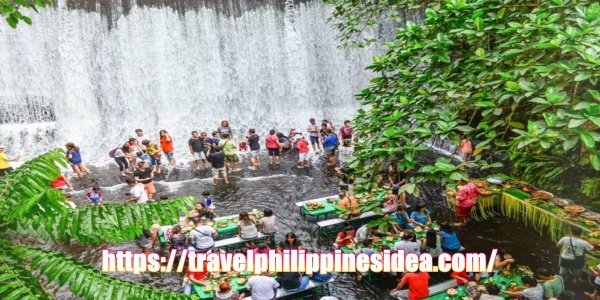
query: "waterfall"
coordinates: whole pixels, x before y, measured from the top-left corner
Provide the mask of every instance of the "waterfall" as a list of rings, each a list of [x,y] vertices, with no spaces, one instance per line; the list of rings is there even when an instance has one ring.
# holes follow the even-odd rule
[[[442,139],[434,136],[430,141],[425,143],[429,147],[435,152],[440,154],[451,158],[458,161],[463,161],[460,155],[455,153],[458,146],[451,141],[447,139]]]
[[[15,31],[0,23],[0,102],[0,143],[6,144],[10,153],[19,154],[27,158],[71,141],[81,147],[84,161],[100,162],[108,160],[108,151],[132,136],[135,128],[142,128],[155,140],[163,127],[173,134],[177,156],[188,157],[187,141],[192,130],[213,131],[223,119],[229,120],[238,139],[243,137],[248,128],[256,128],[260,135],[273,128],[286,132],[291,128],[305,128],[310,117],[332,119],[336,124],[353,116],[358,106],[352,96],[366,86],[371,75],[364,69],[379,49],[340,49],[336,30],[326,21],[333,9],[320,1],[232,0],[224,1],[208,0],[191,3],[183,1],[114,0],[110,1],[58,0],[55,8],[44,9],[38,14],[32,12],[33,26],[20,24]]]

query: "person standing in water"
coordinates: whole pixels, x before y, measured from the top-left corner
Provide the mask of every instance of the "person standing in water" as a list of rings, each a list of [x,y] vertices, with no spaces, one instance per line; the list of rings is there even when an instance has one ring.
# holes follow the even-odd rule
[[[342,142],[346,142],[346,141],[350,142],[352,140],[353,134],[353,130],[350,126],[350,120],[346,120],[345,119],[344,124],[340,129],[340,136],[342,140]]]
[[[267,149],[268,150],[269,160],[269,165],[273,165],[274,160],[277,165],[281,164],[280,163],[280,153],[282,146],[279,142],[279,138],[277,137],[275,129],[271,129],[268,136],[267,136],[265,140]]]
[[[71,165],[76,177],[80,177],[85,176],[90,174],[83,165],[79,147],[75,146],[75,144],[71,142],[66,144],[67,153],[66,156],[69,163]]]
[[[152,166],[153,172],[157,173],[155,174],[160,174],[161,156],[161,149],[158,145],[153,143],[152,144],[150,140],[143,140],[142,143],[146,148],[146,152],[150,157],[150,161]]]
[[[210,152],[212,146],[209,146],[209,152],[208,159],[210,160],[212,167],[213,185],[216,186],[221,174],[223,177],[225,185],[229,183],[225,166],[225,155],[221,150],[219,146],[215,147],[214,152]]]
[[[224,138],[224,135],[227,134],[230,136],[232,136],[232,130],[227,120],[223,120],[221,123],[221,125],[217,130],[218,133],[220,138]]]
[[[224,133],[223,135],[223,139],[220,141],[218,146],[221,148],[225,156],[226,162],[226,168],[228,172],[235,172],[239,171],[238,163],[239,161],[236,151],[236,147],[234,143],[230,134]]]
[[[472,154],[473,150],[472,143],[468,138],[467,136],[462,136],[461,142],[458,148],[457,149],[460,153],[461,158],[463,162],[469,160]]]
[[[260,141],[259,143],[260,138],[256,133],[255,129],[249,129],[248,135],[246,138],[248,144],[251,152],[251,165],[248,169],[255,170],[261,166],[259,153],[260,149]]]
[[[196,131],[192,131],[192,136],[188,142],[189,148],[192,155],[194,159],[195,167],[196,170],[200,170],[201,166],[202,166],[202,162],[206,162],[206,158],[203,150],[204,146],[204,142],[199,136],[198,132]]]
[[[208,154],[208,149],[207,144],[211,144],[212,139],[208,137],[206,132],[202,132],[200,136],[203,144],[204,162],[204,167],[206,168],[210,168],[210,163],[207,158]]]
[[[146,147],[141,143],[146,139],[145,137],[142,129],[136,129],[135,132],[136,135],[135,138],[137,142],[137,146],[144,152],[146,151]]]
[[[163,152],[167,158],[169,162],[169,167],[174,167],[176,162],[174,156],[174,150],[172,137],[168,134],[166,130],[162,129],[159,133],[160,137],[160,144]]]
[[[9,162],[12,161],[16,161],[20,158],[19,156],[9,157],[5,152],[5,146],[1,145],[0,146],[0,177],[2,177],[6,175],[12,171],[14,169],[10,166]]]
[[[319,140],[319,128],[314,118],[310,118],[310,124],[307,130],[309,134],[310,140],[311,145],[314,152],[318,152],[322,149],[321,148]]]

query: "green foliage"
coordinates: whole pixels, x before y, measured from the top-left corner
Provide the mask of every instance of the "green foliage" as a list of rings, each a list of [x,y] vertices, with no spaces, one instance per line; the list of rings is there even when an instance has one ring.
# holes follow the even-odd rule
[[[30,270],[21,265],[19,260],[10,252],[0,248],[0,298],[7,300],[36,300],[50,299],[41,286],[36,278],[31,274]]]
[[[56,149],[26,162],[18,168],[4,177],[0,179],[0,219],[9,223],[29,215],[37,215],[60,214],[65,213],[68,205],[60,193],[54,190],[49,190],[49,185],[61,173],[59,166],[66,166],[65,152],[61,149]]]
[[[149,229],[152,224],[171,225],[179,222],[180,212],[184,214],[194,205],[196,201],[194,197],[184,197],[170,200],[140,204],[104,204],[100,206],[81,206],[65,214],[42,214],[19,220],[18,225],[23,228],[31,228],[42,231],[50,235],[53,240],[67,243],[72,239],[84,244],[97,244],[103,242],[118,243],[131,240],[142,235],[143,229]]]
[[[578,0],[562,0],[531,2],[511,0],[449,0],[418,2],[426,18],[419,24],[409,22],[397,31],[396,40],[386,44],[388,51],[383,56],[374,57],[369,69],[378,74],[371,82],[371,86],[356,95],[363,106],[355,120],[358,142],[355,146],[356,159],[352,164],[357,174],[372,178],[389,159],[399,159],[401,168],[420,167],[410,183],[417,184],[426,180],[446,181],[465,177],[465,168],[493,169],[503,165],[485,154],[505,152],[514,165],[516,173],[532,180],[534,184],[562,184],[564,177],[597,177],[600,170],[600,152],[597,144],[600,140],[600,92],[597,85],[600,75],[600,5],[596,1]],[[354,29],[363,16],[384,11],[386,6],[392,9],[414,5],[411,1],[361,1],[337,0],[336,7],[337,26],[342,28],[342,39],[356,33]],[[422,161],[420,153],[428,151],[426,144],[433,136],[458,143],[462,134],[478,141],[472,162],[459,164],[440,157],[433,163]],[[419,189],[410,187],[414,194]]]
[[[14,29],[18,26],[19,20],[29,25],[32,25],[32,20],[27,16],[22,13],[22,9],[31,9],[38,13],[38,8],[43,8],[54,3],[52,0],[0,0],[0,16],[4,17],[7,24]]]
[[[20,262],[28,265],[33,269],[38,269],[41,274],[45,275],[49,282],[54,282],[61,286],[68,284],[70,289],[74,294],[87,299],[154,299],[167,300],[190,299],[198,299],[197,295],[191,296],[187,296],[180,293],[165,291],[144,285],[136,284],[114,278],[107,274],[102,272],[91,266],[82,263],[64,255],[58,252],[47,251],[39,249],[12,245],[7,241],[0,241],[0,248],[8,253],[12,253],[17,256]]]
[[[583,181],[581,190],[583,194],[584,194],[589,197],[596,200],[600,199],[600,177],[595,177],[597,178],[587,178]],[[596,204],[598,203],[597,201]]]

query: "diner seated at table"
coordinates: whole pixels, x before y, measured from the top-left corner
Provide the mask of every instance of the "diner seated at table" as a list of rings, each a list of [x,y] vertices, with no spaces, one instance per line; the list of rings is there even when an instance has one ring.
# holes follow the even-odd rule
[[[259,275],[254,275],[249,278],[246,287],[251,293],[252,300],[270,300],[275,299],[276,295],[277,289],[281,285],[272,277],[268,276],[268,272],[264,272]]]
[[[504,300],[504,298],[497,295],[501,292],[500,288],[495,284],[491,283],[485,286],[486,290],[485,293],[480,294],[479,300]]]
[[[396,242],[394,246],[394,251],[404,250],[404,254],[406,255],[412,253],[416,253],[414,254],[420,255],[421,244],[421,240],[415,240],[415,235],[412,231],[408,230],[404,230],[403,235],[400,241]]]
[[[538,283],[533,277],[526,276],[520,279],[523,284],[524,289],[520,291],[512,291],[504,290],[501,292],[509,296],[518,297],[522,297],[527,300],[544,300],[544,290],[541,284]]]
[[[361,213],[358,209],[358,202],[355,197],[351,196],[344,192],[342,192],[337,195],[340,199],[339,205],[343,208],[349,210],[352,216],[357,216]]]
[[[459,272],[452,272],[450,276],[454,279],[458,285],[465,285],[473,281],[475,282],[480,280],[481,276],[480,273],[475,272],[471,272],[461,271]]]
[[[387,196],[387,200],[383,205],[382,211],[386,214],[394,213],[399,205],[398,198],[396,195],[392,194],[388,194]]]
[[[438,233],[441,239],[442,244],[441,245],[443,252],[451,254],[457,253],[461,250],[462,246],[460,242],[456,233],[448,222],[442,222],[440,225],[440,232]]]
[[[214,239],[218,234],[216,230],[212,227],[207,225],[205,218],[198,217],[194,217],[195,228],[191,230],[188,239],[188,243],[191,247],[191,249],[200,252],[206,252],[210,250],[214,247],[215,243]]]
[[[269,254],[269,251],[272,249],[270,248],[269,248],[267,244],[263,243],[262,243],[258,245],[254,251],[257,254]]]
[[[239,300],[244,299],[245,295],[244,293],[240,293],[236,291],[232,291],[231,285],[227,282],[221,282],[219,285],[219,290],[215,291],[215,293],[213,297],[213,300]]]
[[[195,291],[194,284],[204,286],[208,281],[206,280],[210,278],[210,273],[206,272],[208,263],[206,260],[204,263],[204,267],[203,271],[193,272],[188,268],[182,282],[183,293],[186,295],[190,295]]]
[[[390,215],[390,218],[394,219],[397,223],[392,225],[392,230],[397,233],[401,232],[405,229],[409,229],[413,227],[414,226],[410,223],[414,221],[409,217],[409,216],[404,206],[398,206],[396,210],[397,211]]]
[[[390,295],[399,299],[424,299],[429,297],[429,281],[430,277],[428,273],[424,272],[416,271],[418,272],[408,272],[403,275],[402,278],[396,287],[390,291]],[[401,290],[406,285],[408,285],[408,290]]]
[[[354,242],[355,235],[355,231],[350,226],[346,226],[343,230],[343,231],[339,232],[337,236],[334,245],[334,247],[339,248],[350,245]]]
[[[296,235],[292,232],[288,232],[285,237],[285,240],[280,242],[277,246],[277,252],[279,253],[283,253],[283,250],[288,249],[293,250],[297,250],[304,249],[303,245],[302,244],[298,239]]]
[[[437,263],[437,259],[442,252],[441,243],[442,245],[441,238],[436,231],[430,228],[427,232],[425,237],[422,240],[422,248],[423,252],[429,253],[434,259],[434,263]]]
[[[505,249],[500,249],[497,255],[496,255],[494,264],[493,268],[493,272],[497,273],[503,271],[507,271],[511,270],[512,266],[512,265],[515,261],[515,260],[509,252]]]
[[[202,203],[197,203],[194,209],[189,211],[188,216],[191,218],[196,217],[194,216],[204,217],[207,219],[212,221],[213,219],[217,217],[217,214],[207,208],[205,204],[201,202]]]
[[[258,236],[258,231],[255,223],[250,218],[248,213],[246,212],[241,212],[239,215],[239,220],[237,224],[238,226],[238,235],[240,238],[245,240],[254,239]]]
[[[429,225],[432,221],[431,222],[430,212],[427,208],[426,204],[422,202],[418,204],[417,203],[416,211],[414,211],[410,214],[410,218],[412,219],[414,223],[416,223],[420,225]]]
[[[373,228],[368,226],[368,224],[363,224],[355,233],[354,242],[357,243],[363,242],[364,240],[369,239],[376,240],[381,239],[374,234],[378,232],[375,227]]]
[[[278,274],[278,281],[283,289],[287,292],[294,292],[301,291],[305,290],[308,285],[310,281],[309,276],[304,276],[298,272],[282,272]]]
[[[367,239],[363,241],[362,246],[362,247],[355,252],[357,255],[363,253],[369,256],[374,253],[377,252],[375,248],[374,250],[373,243],[372,239]],[[357,270],[356,272],[357,274],[357,279],[361,281],[362,277],[368,273],[362,273]]]
[[[564,291],[564,281],[563,277],[552,272],[545,268],[538,268],[536,272],[538,282],[541,283],[544,290],[544,296],[546,299],[555,298],[559,298]]]

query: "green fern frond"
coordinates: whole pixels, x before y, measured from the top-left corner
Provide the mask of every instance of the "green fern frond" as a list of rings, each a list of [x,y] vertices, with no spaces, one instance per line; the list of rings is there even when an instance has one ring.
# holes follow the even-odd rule
[[[31,248],[15,245],[11,245],[6,241],[0,240],[1,248],[15,254],[21,262],[27,264],[33,269],[38,269],[41,275],[45,275],[49,282],[55,282],[60,286],[68,285],[73,294],[80,296],[86,299],[119,300],[125,299],[166,300],[181,300],[198,299],[197,295],[187,296],[180,293],[162,290],[141,284],[134,283],[118,279],[100,271],[93,267],[80,262],[59,252],[48,251],[36,248]]]
[[[10,222],[32,214],[64,213],[63,207],[67,206],[65,198],[54,193],[48,194],[49,185],[61,173],[60,166],[66,166],[66,160],[64,151],[58,148],[28,161],[0,180],[0,218],[6,222]],[[48,211],[55,209],[59,210],[55,212]],[[46,201],[50,198],[54,201]]]
[[[51,299],[40,285],[39,281],[32,275],[30,271],[20,264],[19,260],[11,252],[2,250],[0,252],[0,299],[11,300],[22,300],[26,299],[37,300]]]
[[[600,198],[600,177],[595,177],[597,178],[590,178],[584,179],[582,183],[581,192],[592,199],[596,199]]]
[[[55,241],[59,240],[67,244],[72,238],[82,244],[98,244],[102,242],[109,242],[118,243],[131,240],[142,235],[143,229],[149,229],[155,223],[166,225],[178,223],[181,215],[185,214],[189,208],[193,207],[196,201],[194,197],[189,196],[170,200],[140,204],[104,204],[100,206],[81,206],[65,214],[39,214],[26,219],[18,220],[13,227],[30,228],[36,231],[46,232]]]

